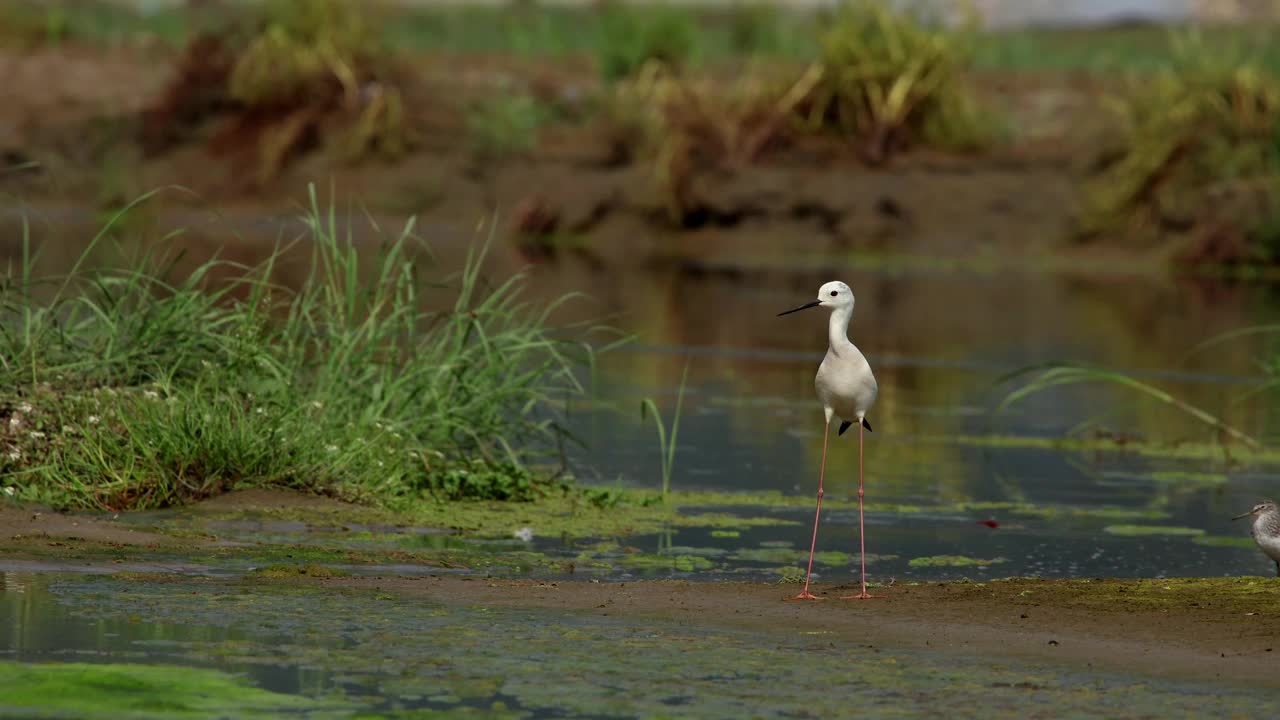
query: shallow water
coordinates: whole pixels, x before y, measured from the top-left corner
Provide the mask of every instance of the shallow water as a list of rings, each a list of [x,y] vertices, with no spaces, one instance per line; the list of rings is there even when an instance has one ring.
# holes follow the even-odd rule
[[[1274,444],[1277,425],[1265,400],[1237,400],[1258,382],[1269,340],[1255,337],[1190,354],[1195,344],[1230,329],[1276,321],[1280,308],[1274,286],[1124,274],[1108,270],[1044,272],[880,266],[853,258],[828,258],[818,268],[790,268],[785,261],[748,279],[672,271],[662,279],[624,279],[620,282],[662,287],[663,292],[617,291],[606,278],[583,288],[607,297],[621,327],[638,334],[638,344],[603,359],[596,384],[609,407],[583,409],[574,422],[589,448],[578,456],[582,473],[656,488],[660,470],[657,437],[651,421],[639,419],[639,398],[657,397],[670,417],[682,368],[687,361],[689,374],[672,485],[680,489],[771,490],[811,497],[817,487],[823,424],[811,382],[826,345],[826,315],[821,309],[777,319],[776,313],[808,301],[822,281],[840,277],[852,286],[858,301],[850,336],[869,356],[881,389],[865,442],[867,501],[884,505],[932,506],[963,502],[1009,502],[1077,510],[1044,517],[1019,517],[1000,510],[940,513],[871,512],[867,517],[868,551],[899,558],[873,564],[878,579],[944,575],[1145,576],[1274,573],[1274,566],[1247,543],[1247,527],[1228,519],[1280,488],[1280,469],[1225,461],[1148,458],[1130,453],[1068,452],[1047,448],[1001,446],[1003,436],[1057,437],[1103,430],[1166,444],[1214,442],[1214,434],[1173,409],[1112,386],[1073,386],[1044,393],[999,415],[994,410],[1011,386],[999,384],[1006,372],[1053,360],[1072,360],[1131,372]],[[857,436],[833,436],[826,483],[828,497],[855,498],[857,483]],[[856,548],[856,512],[843,509],[824,513],[817,549],[849,553]],[[805,549],[812,511],[787,513],[805,527],[753,529],[749,542],[786,541]],[[940,555],[1005,560],[986,568],[912,570],[909,559]],[[686,530],[670,541],[677,546],[733,547]],[[1116,525],[1171,526],[1185,535],[1129,535]],[[557,266],[540,276],[549,287],[562,287],[573,272]],[[1119,511],[1146,513],[1145,519],[1106,517]]]
[[[598,613],[497,609],[368,593],[223,583],[212,579],[163,582],[33,573],[0,573],[0,682],[4,682],[5,661],[160,664],[221,670],[268,691],[314,697],[317,704],[301,716],[347,717],[362,709],[375,717],[401,710],[479,711],[487,716],[543,718],[680,717],[918,717],[935,715],[997,717],[1242,717],[1265,714],[1275,699],[1265,693],[1072,670],[1053,665],[834,643],[818,625],[805,622],[766,634],[648,619],[642,622]],[[0,696],[0,716],[21,715],[21,698]],[[117,709],[103,703],[76,717],[111,717]],[[92,677],[80,689],[92,703]],[[223,712],[233,717],[248,708],[229,706]]]
[[[821,413],[811,383],[827,343],[825,310],[774,317],[810,299],[820,283],[837,277],[851,284],[858,302],[850,335],[868,355],[881,385],[866,444],[867,528],[873,580],[1030,574],[1122,576],[1272,574],[1275,567],[1247,543],[1247,528],[1228,519],[1280,488],[1280,468],[1231,463],[1226,454],[1199,461],[1009,445],[1005,438],[1083,435],[1103,431],[1163,444],[1215,442],[1215,434],[1173,409],[1113,386],[1072,386],[1037,395],[1001,414],[994,410],[1011,385],[999,383],[1005,373],[1040,362],[1070,360],[1123,370],[1208,410],[1274,447],[1280,440],[1280,427],[1265,395],[1239,400],[1263,375],[1260,365],[1277,346],[1271,336],[1253,336],[1193,352],[1197,343],[1241,327],[1280,321],[1280,287],[1271,283],[1149,274],[1106,263],[1066,262],[1039,268],[992,258],[877,257],[810,248],[796,254],[793,238],[744,237],[647,238],[643,257],[629,258],[623,246],[602,250],[603,261],[572,254],[531,266],[532,297],[548,299],[579,290],[592,299],[569,306],[562,319],[604,321],[634,336],[633,344],[602,357],[591,383],[598,401],[573,407],[570,426],[586,447],[571,450],[572,469],[586,483],[658,488],[660,450],[652,421],[639,414],[640,399],[652,396],[670,421],[681,370],[689,371],[672,484],[681,490],[774,491],[810,499],[816,490],[822,447]],[[786,553],[806,550],[812,511],[803,506],[765,511],[794,525],[742,529],[736,537],[687,528],[629,541],[647,554],[697,550],[694,574],[774,577]],[[226,255],[248,263],[300,229],[269,217],[214,218],[193,212],[156,223],[194,228],[182,238],[191,264],[219,249],[228,229],[242,238]],[[49,269],[70,266],[98,219],[46,209],[36,213],[35,235],[55,238],[41,249]],[[857,436],[833,437],[825,487],[830,499],[856,497]],[[856,513],[845,507],[824,511],[818,550],[849,555],[856,547]],[[441,267],[460,264],[470,229],[421,227]],[[496,277],[528,265],[530,259],[514,247],[498,244],[489,258]],[[534,527],[534,550],[566,558],[583,550],[547,539],[555,529]],[[998,562],[957,568],[911,565],[911,560],[950,555]],[[965,503],[1015,503],[1041,513],[949,509]],[[1173,528],[1178,534],[1129,534],[1131,525]],[[838,566],[818,567],[830,579],[846,572]]]

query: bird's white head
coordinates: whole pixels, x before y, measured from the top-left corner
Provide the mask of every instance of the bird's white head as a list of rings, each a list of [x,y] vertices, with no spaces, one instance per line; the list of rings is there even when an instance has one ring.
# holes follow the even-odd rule
[[[852,309],[855,302],[854,296],[849,286],[843,282],[837,281],[831,281],[822,285],[818,292],[818,300],[779,314],[779,316],[790,314],[798,311],[815,307],[825,307],[834,310],[844,308]]]
[[[1264,500],[1256,505],[1249,511],[1231,519],[1236,520],[1248,517],[1257,517],[1261,515],[1271,514],[1277,512],[1277,504],[1271,500]]]
[[[839,281],[832,281],[824,284],[819,290],[818,299],[823,307],[837,308],[846,306],[853,307],[855,300],[854,296],[848,285]]]

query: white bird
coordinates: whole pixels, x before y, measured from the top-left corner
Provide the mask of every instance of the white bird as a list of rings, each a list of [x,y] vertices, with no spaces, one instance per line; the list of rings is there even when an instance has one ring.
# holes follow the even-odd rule
[[[1280,576],[1280,509],[1274,501],[1265,500],[1256,505],[1249,511],[1233,518],[1235,520],[1250,517],[1254,518],[1251,529],[1251,534],[1255,542],[1264,553],[1277,564],[1277,576]]]
[[[859,425],[859,520],[862,592],[858,595],[848,596],[841,599],[867,599],[873,597],[866,592],[865,536],[863,518],[863,430],[872,431],[866,416],[877,399],[878,386],[868,362],[859,349],[848,339],[847,330],[853,313],[855,298],[849,286],[842,282],[833,281],[820,286],[817,300],[780,314],[778,317],[818,306],[830,308],[828,351],[816,374],[815,388],[824,408],[825,419],[824,442],[811,547],[804,588],[801,593],[789,600],[814,600],[821,599],[809,592],[809,587],[822,501],[829,433],[833,417],[838,415],[842,419],[838,435],[842,435],[852,424]]]

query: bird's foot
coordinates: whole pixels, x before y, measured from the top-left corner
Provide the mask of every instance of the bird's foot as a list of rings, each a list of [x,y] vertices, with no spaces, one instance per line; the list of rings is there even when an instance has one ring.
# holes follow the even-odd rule
[[[861,593],[856,595],[842,596],[838,599],[846,600],[857,599],[861,600],[870,599],[882,598],[885,596],[868,594],[865,590]]]
[[[784,601],[807,600],[822,600],[826,599],[814,595],[806,590],[792,597],[784,598]]]

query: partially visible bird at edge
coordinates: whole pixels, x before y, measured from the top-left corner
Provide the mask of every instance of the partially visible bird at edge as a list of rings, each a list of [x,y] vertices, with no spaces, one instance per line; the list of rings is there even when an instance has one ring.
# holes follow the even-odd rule
[[[864,514],[863,431],[873,431],[867,415],[877,399],[878,386],[868,362],[860,350],[849,340],[847,332],[854,308],[855,298],[848,284],[833,280],[820,287],[817,300],[779,314],[779,317],[814,307],[828,308],[831,312],[828,325],[829,348],[815,376],[815,389],[824,409],[825,428],[814,524],[809,558],[803,591],[787,600],[822,600],[810,592],[810,583],[824,488],[825,470],[831,424],[834,417],[842,419],[837,436],[841,436],[856,423],[859,428],[859,530],[861,569],[861,593],[840,599],[868,599],[874,597],[867,592]]]
[[[1276,565],[1278,578],[1280,575],[1280,510],[1275,501],[1265,500],[1256,505],[1249,511],[1233,518],[1235,520],[1252,517],[1251,535],[1258,546]]]

